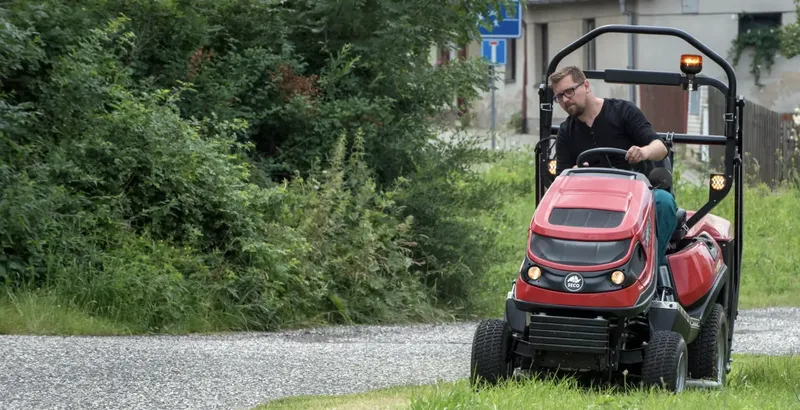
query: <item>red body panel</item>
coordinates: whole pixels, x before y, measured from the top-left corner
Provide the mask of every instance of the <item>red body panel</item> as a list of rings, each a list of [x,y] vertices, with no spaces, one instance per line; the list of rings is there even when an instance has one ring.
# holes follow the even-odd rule
[[[641,228],[641,216],[647,212],[652,203],[651,193],[647,186],[641,181],[604,177],[588,176],[584,177],[573,176],[571,177],[558,177],[548,190],[531,221],[531,227],[536,234],[574,240],[619,240],[633,237]],[[614,228],[595,228],[573,227],[552,225],[548,221],[554,208],[588,208],[625,212],[626,214],[620,225]]]
[[[593,177],[581,177],[557,178],[547,192],[532,218],[527,242],[530,243],[532,232],[538,235],[577,240],[617,240],[635,237],[641,233],[645,226],[643,215],[648,215],[655,226],[651,193],[643,182],[623,179],[591,176]],[[626,212],[621,224],[614,228],[593,228],[552,225],[548,222],[553,208],[588,208]],[[540,265],[556,269],[583,272],[611,269],[622,264],[630,258],[636,242],[632,242],[627,253],[621,260],[606,264],[587,266],[575,266],[556,263],[538,258],[527,247],[527,255],[530,260]],[[586,202],[587,198],[591,199],[590,203]]]
[[[722,240],[726,241],[731,239],[731,223],[727,220],[718,216],[709,213],[690,229],[686,236],[688,238],[696,237],[699,233],[705,231],[713,238],[718,241]],[[696,211],[687,211],[687,221]]]
[[[701,299],[706,293],[710,291],[718,274],[719,267],[722,262],[722,255],[718,245],[714,244],[718,251],[716,261],[712,256],[707,246],[702,242],[696,242],[675,253],[667,256],[675,285],[678,301],[684,306],[689,306]]]

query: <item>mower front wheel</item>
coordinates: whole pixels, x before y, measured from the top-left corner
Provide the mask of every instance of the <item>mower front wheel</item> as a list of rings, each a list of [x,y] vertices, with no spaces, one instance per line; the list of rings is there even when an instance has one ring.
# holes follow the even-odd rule
[[[644,351],[644,361],[642,369],[642,381],[645,387],[660,387],[672,392],[678,393],[684,390],[688,374],[688,349],[684,339],[680,334],[672,331],[655,331]]]
[[[490,319],[480,322],[474,334],[471,357],[471,373],[470,380],[473,385],[477,383],[487,383],[492,385],[509,378],[513,375],[513,365],[514,361],[511,353],[512,343],[512,336],[510,326],[506,321],[497,319]]]

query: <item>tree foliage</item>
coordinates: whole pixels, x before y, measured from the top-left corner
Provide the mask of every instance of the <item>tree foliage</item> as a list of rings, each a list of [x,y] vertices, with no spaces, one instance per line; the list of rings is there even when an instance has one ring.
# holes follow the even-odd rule
[[[781,39],[781,52],[785,58],[793,58],[800,55],[800,0],[795,0],[796,12],[796,22],[782,26]]]
[[[474,217],[497,206],[500,190],[479,178],[471,166],[489,157],[474,144],[438,144],[433,119],[453,109],[455,97],[474,98],[484,88],[486,68],[479,60],[465,60],[434,68],[428,62],[431,45],[464,43],[475,34],[476,12],[497,5],[487,0],[464,0],[447,5],[421,0],[298,0],[294,1],[232,0],[107,1],[23,0],[0,9],[0,207],[0,277],[8,289],[54,288],[64,300],[92,313],[105,315],[145,329],[275,328],[292,324],[336,322],[371,322],[429,317],[439,308],[469,306],[470,279],[486,272],[498,232]]]

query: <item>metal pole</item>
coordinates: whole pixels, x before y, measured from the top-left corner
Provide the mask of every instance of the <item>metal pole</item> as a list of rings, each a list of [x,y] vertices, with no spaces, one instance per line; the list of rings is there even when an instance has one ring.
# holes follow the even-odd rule
[[[491,76],[490,80],[491,94],[491,147],[493,151],[496,147],[495,134],[495,119],[496,115],[495,106],[495,71],[494,73],[495,68],[494,61],[491,66],[490,72]]]

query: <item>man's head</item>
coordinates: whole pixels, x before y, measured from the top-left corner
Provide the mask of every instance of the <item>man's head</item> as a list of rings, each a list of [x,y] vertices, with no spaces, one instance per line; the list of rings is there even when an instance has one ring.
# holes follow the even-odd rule
[[[556,100],[567,113],[572,116],[580,116],[586,108],[589,101],[591,91],[590,86],[582,70],[574,66],[568,66],[560,69],[551,74],[548,80],[554,94]]]

